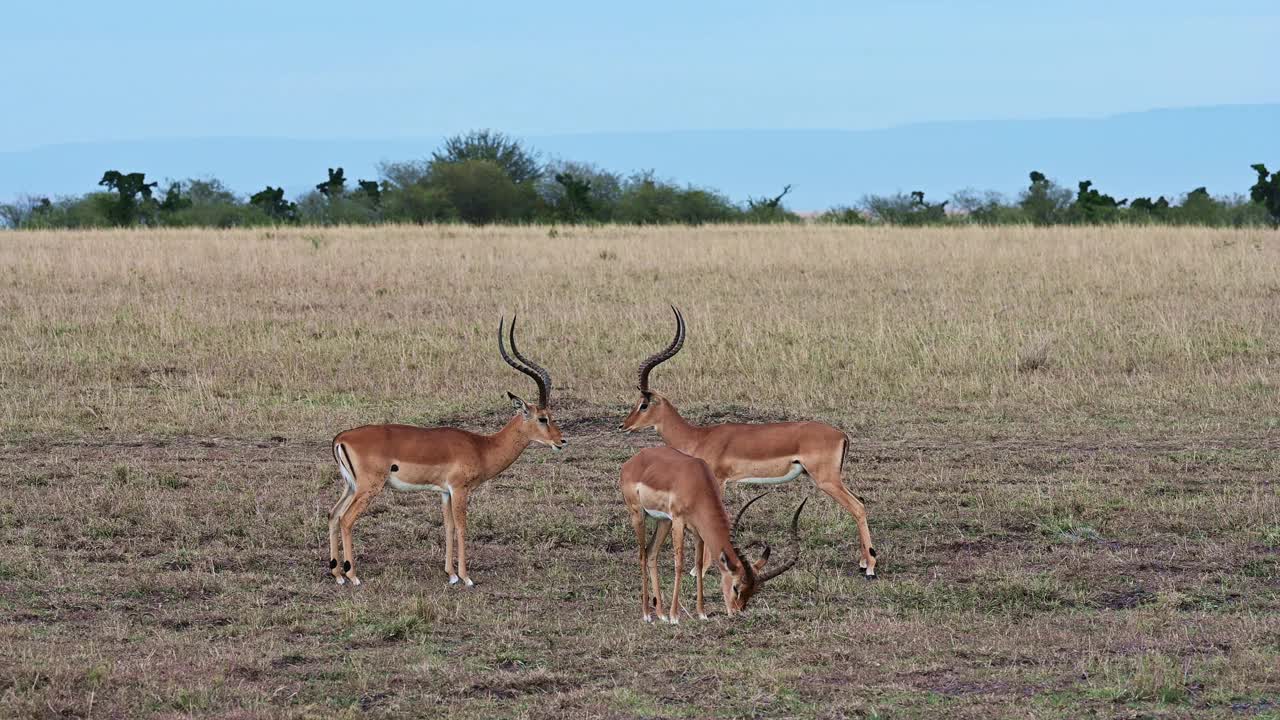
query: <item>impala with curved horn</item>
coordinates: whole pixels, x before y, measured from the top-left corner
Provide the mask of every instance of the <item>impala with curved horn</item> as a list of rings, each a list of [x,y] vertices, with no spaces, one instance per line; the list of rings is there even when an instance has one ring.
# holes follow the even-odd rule
[[[803,474],[809,475],[817,486],[845,509],[856,520],[861,548],[859,564],[868,579],[875,579],[876,552],[873,546],[863,502],[843,484],[842,473],[849,440],[845,433],[829,425],[817,422],[794,422],[755,424],[731,423],[697,427],[684,419],[670,401],[649,387],[649,375],[655,367],[673,357],[682,347],[687,332],[682,312],[672,306],[677,325],[674,339],[665,349],[647,358],[639,369],[639,388],[641,397],[621,426],[621,430],[630,431],[654,427],[668,446],[705,461],[721,484],[735,482],[746,485],[776,485],[793,481]]]
[[[517,414],[498,432],[488,436],[453,428],[425,428],[399,424],[367,425],[342,432],[333,439],[333,454],[343,481],[340,497],[329,514],[330,571],[340,585],[349,579],[355,586],[361,584],[355,572],[352,539],[352,525],[386,484],[396,491],[431,491],[441,494],[446,535],[444,568],[451,584],[474,585],[467,572],[465,536],[469,493],[504,470],[533,442],[561,449],[566,443],[549,410],[551,377],[543,367],[523,356],[516,347],[514,315],[509,335],[514,361],[503,346],[503,322],[498,329],[499,354],[506,363],[535,381],[538,391],[538,403],[533,406],[510,392],[506,393]],[[338,568],[338,532],[341,530],[344,560]],[[457,546],[457,573],[453,569],[455,533]]]
[[[679,597],[684,555],[684,534],[686,527],[694,532],[695,542],[696,611],[700,618],[705,619],[703,578],[709,557],[714,559],[721,572],[721,587],[727,613],[731,616],[744,610],[753,594],[767,582],[793,567],[799,558],[798,519],[806,501],[796,509],[791,526],[791,536],[796,545],[796,554],[791,560],[765,572],[771,549],[766,543],[757,561],[752,562],[735,545],[734,534],[744,513],[763,493],[744,505],[730,526],[723,504],[719,485],[705,462],[668,447],[643,449],[622,466],[620,486],[637,538],[642,579],[642,618],[651,623],[654,608],[660,619],[677,625],[680,615]],[[672,539],[675,571],[669,615],[664,613],[656,557],[669,532]],[[656,518],[657,526],[651,539],[646,544],[646,517]]]

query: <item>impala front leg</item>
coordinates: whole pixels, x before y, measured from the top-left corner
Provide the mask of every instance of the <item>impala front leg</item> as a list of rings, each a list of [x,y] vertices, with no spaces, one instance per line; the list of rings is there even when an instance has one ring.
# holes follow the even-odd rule
[[[681,581],[683,572],[684,550],[684,536],[685,524],[682,519],[677,518],[672,521],[671,533],[672,537],[674,560],[674,575],[671,607],[668,621],[672,624],[679,624],[680,610],[679,602]]]
[[[464,492],[451,492],[451,503],[453,507],[453,516],[457,537],[457,565],[458,575],[465,586],[470,587],[474,586],[474,582],[470,579],[466,565],[466,543],[465,539],[467,516],[468,495]]]

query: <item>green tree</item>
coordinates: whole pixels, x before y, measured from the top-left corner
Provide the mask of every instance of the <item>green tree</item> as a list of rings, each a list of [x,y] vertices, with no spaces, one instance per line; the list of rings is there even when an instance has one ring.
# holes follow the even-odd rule
[[[316,185],[316,190],[324,196],[328,198],[334,198],[342,196],[345,191],[345,182],[344,171],[341,166],[336,169],[328,168],[328,179],[325,181]]]
[[[382,193],[378,183],[376,181],[362,180],[358,180],[358,191],[375,210],[381,207],[382,201]]]
[[[270,219],[277,222],[290,223],[296,223],[299,219],[297,203],[286,201],[283,188],[274,188],[268,185],[265,189],[251,196],[249,200],[250,205],[257,207]]]
[[[531,220],[536,198],[531,185],[517,186],[497,163],[490,160],[479,159],[456,162],[433,162],[428,184],[439,189],[462,221],[472,224],[486,224],[498,222],[518,222]]]
[[[1269,173],[1266,165],[1261,163],[1250,166],[1257,174],[1257,181],[1250,189],[1250,197],[1254,203],[1262,205],[1267,211],[1271,218],[1272,224],[1280,226],[1280,171]]]
[[[117,226],[128,226],[136,224],[144,219],[144,212],[153,199],[153,189],[158,186],[157,182],[146,183],[144,173],[131,173],[125,174],[115,170],[110,170],[105,172],[98,184],[116,193],[116,200],[108,210],[108,218],[111,224]]]
[[[946,206],[949,201],[933,204],[926,202],[924,191],[914,191],[908,195],[899,193],[892,195],[866,195],[860,203],[868,215],[879,222],[895,225],[916,226],[946,223]]]
[[[499,167],[514,184],[519,185],[535,183],[543,174],[537,154],[527,149],[517,140],[497,131],[482,129],[447,138],[441,149],[433,152],[431,164],[455,164],[470,161],[488,161]]]
[[[587,179],[577,177],[568,172],[559,172],[554,175],[555,182],[563,188],[563,192],[560,196],[560,201],[555,206],[556,214],[559,219],[565,222],[575,223],[591,217],[592,211],[591,182]]]
[[[744,214],[744,221],[765,224],[771,223],[800,222],[800,217],[782,205],[782,200],[790,191],[792,186],[788,183],[779,195],[773,197],[747,198],[747,208]]]
[[[1058,185],[1039,171],[1031,171],[1030,176],[1030,186],[1020,196],[1018,205],[1033,224],[1043,226],[1055,224],[1063,221],[1067,209],[1070,205],[1072,195],[1069,190]]]
[[[573,222],[584,221],[606,222],[614,219],[622,192],[623,179],[618,175],[588,163],[565,161],[553,161],[546,166],[544,177],[537,182],[537,191],[540,199],[552,214],[551,219]],[[577,195],[572,198],[568,197],[571,188],[558,180],[573,178],[571,185],[576,188]]]
[[[1075,201],[1068,212],[1073,222],[1088,224],[1097,224],[1115,222],[1121,218],[1120,209],[1127,204],[1127,200],[1117,200],[1113,197],[1102,193],[1092,187],[1093,183],[1089,180],[1085,180],[1078,183],[1078,192]]]
[[[1000,193],[993,191],[980,192],[972,189],[966,189],[954,193],[951,199],[951,204],[967,222],[986,225],[1018,224],[1027,222],[1027,217],[1022,208],[1009,205]]]

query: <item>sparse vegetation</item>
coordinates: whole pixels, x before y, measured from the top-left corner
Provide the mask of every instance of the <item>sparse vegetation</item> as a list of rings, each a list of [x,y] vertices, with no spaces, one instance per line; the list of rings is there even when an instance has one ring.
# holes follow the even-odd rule
[[[514,228],[434,226],[7,233],[0,247],[0,388],[0,484],[0,700],[9,716],[480,717],[1237,717],[1274,711],[1280,688],[1280,590],[1277,581],[1280,384],[1280,248],[1272,231],[1189,228],[893,228],[781,223],[767,226]],[[811,503],[801,523],[804,558],[741,618],[645,627],[635,610],[634,543],[616,487],[620,463],[656,437],[614,432],[634,398],[635,364],[670,338],[668,301],[679,301],[691,326],[686,350],[659,370],[663,391],[696,421],[820,418],[850,431],[848,482],[867,502],[880,556],[876,584],[857,578],[852,523],[832,502]],[[328,438],[359,422],[402,421],[493,430],[507,418],[504,392],[530,389],[497,356],[493,335],[501,313],[520,311],[522,341],[557,377],[556,417],[570,444],[563,455],[533,450],[472,497],[469,559],[478,587],[446,587],[438,499],[384,493],[357,526],[363,587],[339,588],[327,577],[326,514],[338,491]],[[803,479],[753,507],[745,538],[774,537],[811,483]]]

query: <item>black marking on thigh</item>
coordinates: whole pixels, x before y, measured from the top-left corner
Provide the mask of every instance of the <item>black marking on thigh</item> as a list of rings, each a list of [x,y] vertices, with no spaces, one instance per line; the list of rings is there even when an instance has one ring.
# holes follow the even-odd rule
[[[337,561],[335,558],[331,558],[329,566],[331,570],[337,567]]]
[[[399,468],[398,469],[398,464],[392,464],[390,467],[390,471],[393,472],[397,472]]]
[[[343,566],[343,571],[348,573],[351,569],[351,565],[350,561],[344,561]]]

